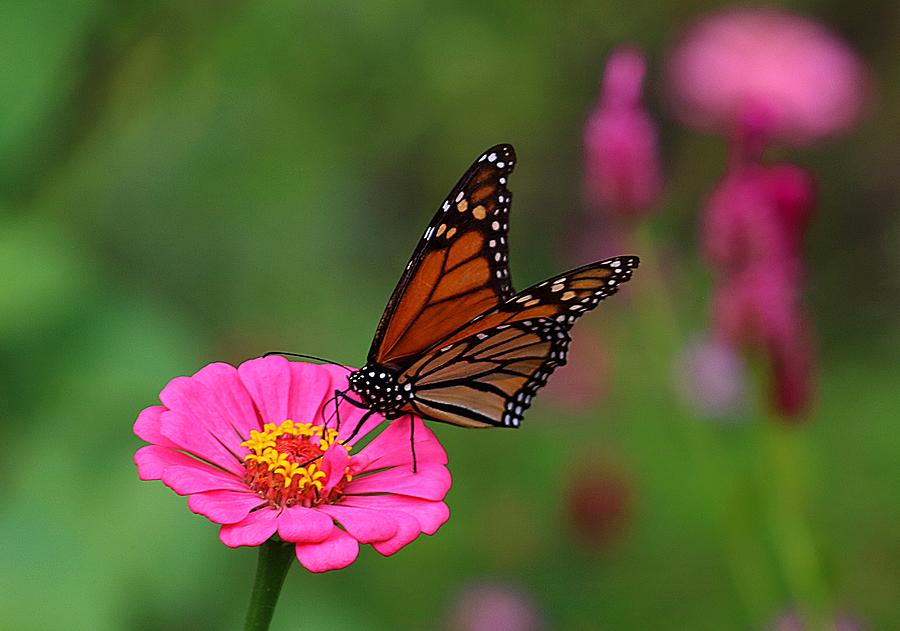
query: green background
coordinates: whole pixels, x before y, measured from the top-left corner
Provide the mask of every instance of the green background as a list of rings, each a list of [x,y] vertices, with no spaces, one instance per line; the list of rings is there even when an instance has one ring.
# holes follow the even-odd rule
[[[821,195],[808,243],[808,303],[819,348],[817,400],[806,424],[788,428],[774,423],[756,403],[726,424],[696,418],[677,401],[671,379],[676,351],[705,329],[711,277],[699,253],[697,237],[701,202],[724,169],[726,142],[685,129],[672,118],[662,86],[662,56],[689,19],[719,5],[713,2],[585,1],[567,3],[399,2],[85,2],[0,3],[0,466],[0,608],[4,629],[239,629],[254,568],[255,550],[224,548],[214,525],[188,511],[183,500],[158,483],[139,483],[131,456],[141,443],[130,431],[134,418],[170,379],[218,359],[235,363],[277,348],[361,364],[384,303],[427,220],[471,159],[494,142],[513,142],[518,150],[511,271],[520,288],[584,260],[571,243],[589,216],[581,196],[581,132],[609,51],[621,43],[635,43],[650,56],[647,104],[661,125],[667,182],[666,199],[640,230],[632,249],[646,260],[633,283],[581,325],[603,337],[606,394],[594,407],[574,410],[557,396],[541,397],[518,433],[433,427],[450,455],[452,519],[388,560],[367,547],[347,570],[315,576],[296,566],[288,577],[273,629],[425,629],[445,627],[456,593],[484,580],[513,584],[530,596],[549,629],[755,629],[790,609],[849,613],[872,629],[900,629],[900,406],[897,383],[900,230],[896,221],[900,159],[900,29],[895,3],[810,0],[788,5],[826,22],[850,41],[871,68],[875,95],[867,117],[853,133],[803,150],[774,153],[815,173]],[[567,507],[571,479],[620,479],[626,507],[602,546],[588,546],[572,528]]]

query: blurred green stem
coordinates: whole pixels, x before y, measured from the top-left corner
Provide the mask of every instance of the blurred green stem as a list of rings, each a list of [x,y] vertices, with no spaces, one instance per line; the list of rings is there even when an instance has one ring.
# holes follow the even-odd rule
[[[759,412],[755,424],[758,432],[756,475],[759,494],[765,507],[779,567],[793,604],[799,608],[812,629],[820,629],[828,612],[829,596],[806,512],[809,496],[808,479],[810,466],[805,448],[805,432]],[[714,495],[723,491],[712,486],[713,475],[721,479],[729,494],[742,504],[747,502],[740,484],[740,474],[721,453],[722,445],[713,430],[688,419],[676,419],[677,424],[695,468],[699,483],[711,501],[711,508],[727,541],[727,552],[737,588],[753,624],[775,613],[772,609],[781,605],[766,575],[771,572],[766,566],[760,532],[753,529],[753,507],[738,511],[738,519],[729,514],[728,503]],[[669,284],[662,277],[653,242],[645,224],[635,231],[636,250],[642,258],[641,275],[642,289],[637,292],[645,330],[655,336],[650,341],[657,356],[663,358],[662,379],[667,379],[666,369],[684,338],[673,304]],[[764,400],[759,407],[763,411],[767,404]],[[750,520],[742,524],[741,517]]]
[[[792,598],[800,610],[810,629],[824,629],[829,613],[829,594],[808,516],[810,463],[807,446],[807,433],[804,428],[785,424],[784,420],[760,414],[760,445],[759,484],[768,502],[768,515],[778,558],[783,576]]]
[[[259,546],[259,554],[256,574],[245,624],[245,631],[268,631],[279,595],[289,568],[294,558],[294,546],[278,540],[271,539]]]
[[[692,465],[699,489],[707,498],[710,513],[722,537],[724,552],[732,574],[737,594],[744,606],[748,626],[753,626],[768,615],[777,601],[772,582],[764,578],[766,573],[763,549],[757,533],[745,518],[753,513],[734,503],[745,503],[738,475],[727,458],[722,457],[722,447],[713,429],[685,415],[677,414],[673,424],[684,446],[686,459]],[[635,251],[642,259],[636,295],[641,304],[637,310],[643,319],[643,331],[658,363],[661,383],[670,382],[673,359],[686,339],[672,300],[671,282],[663,278],[655,246],[647,225],[643,224],[634,231]]]

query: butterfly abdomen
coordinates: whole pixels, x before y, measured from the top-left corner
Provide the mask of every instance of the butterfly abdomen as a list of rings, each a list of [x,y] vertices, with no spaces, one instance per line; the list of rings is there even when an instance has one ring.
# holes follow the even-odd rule
[[[403,408],[413,399],[412,386],[408,383],[402,385],[398,383],[397,374],[394,370],[374,363],[370,363],[362,368],[351,373],[348,377],[350,388],[361,398],[363,403],[370,409],[388,418],[395,418],[404,412]]]

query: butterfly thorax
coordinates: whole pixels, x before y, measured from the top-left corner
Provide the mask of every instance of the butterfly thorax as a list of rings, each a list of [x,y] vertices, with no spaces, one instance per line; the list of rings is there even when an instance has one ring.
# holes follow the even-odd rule
[[[375,363],[370,363],[362,368],[351,373],[348,377],[350,387],[370,409],[390,419],[400,415],[413,396],[411,383],[398,384],[397,373],[391,369]]]

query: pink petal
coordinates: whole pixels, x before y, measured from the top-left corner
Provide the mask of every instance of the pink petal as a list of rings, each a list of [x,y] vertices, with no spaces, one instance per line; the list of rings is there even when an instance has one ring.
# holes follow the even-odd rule
[[[284,510],[278,518],[278,532],[281,538],[287,541],[297,543],[312,543],[324,541],[331,533],[334,527],[332,519],[327,515],[309,508],[296,506]]]
[[[292,379],[291,410],[306,420],[313,420],[315,423],[338,429],[340,438],[343,442],[353,433],[366,411],[349,403],[343,399],[339,399],[340,427],[335,413],[335,403],[333,398],[335,390],[347,391],[348,387],[347,375],[351,369],[337,366],[291,362]],[[371,414],[350,443],[354,444],[384,422],[384,417],[378,414]],[[355,396],[351,393],[347,396]]]
[[[329,404],[325,410],[325,405],[336,389],[345,389],[347,372],[340,367],[327,365],[320,365],[303,362],[290,362],[291,385],[288,406],[289,417],[296,421],[323,424],[324,420],[323,414],[327,415],[333,411],[333,404]]]
[[[181,495],[187,495],[195,493],[218,490],[246,491],[248,486],[240,479],[227,473],[219,471],[208,465],[195,462],[167,466],[161,476],[162,482]]]
[[[266,503],[265,501],[248,489],[242,492],[232,491],[213,491],[194,494],[188,498],[188,507],[195,513],[206,517],[217,524],[233,524],[241,521],[246,518],[250,511]]]
[[[353,506],[378,510],[405,512],[416,517],[421,526],[422,531],[430,535],[437,531],[439,527],[449,519],[449,509],[444,503],[397,495],[376,495],[372,496],[358,496],[344,497],[339,504],[345,506]]]
[[[257,546],[268,540],[276,531],[279,510],[272,508],[262,508],[251,513],[240,522],[223,526],[220,530],[220,539],[225,545],[233,548],[240,546]]]
[[[296,554],[300,563],[311,572],[318,573],[343,568],[354,562],[358,555],[359,545],[356,539],[338,527],[334,526],[330,536],[320,543],[302,544],[296,544]]]
[[[259,430],[261,426],[251,397],[240,378],[237,369],[228,364],[219,362],[207,365],[195,374],[193,378],[201,382],[216,394],[220,407],[226,415],[226,419],[238,430],[241,436],[248,437],[251,429]]]
[[[185,454],[175,450],[157,445],[149,445],[141,448],[135,453],[134,460],[139,472],[139,479],[144,480],[160,480],[165,469],[173,464],[184,465],[191,465],[199,462]]]
[[[383,511],[384,514],[389,516],[397,522],[398,527],[396,533],[392,538],[382,541],[374,542],[372,545],[378,552],[385,556],[389,556],[395,553],[416,539],[422,530],[420,523],[414,516],[408,513],[397,511]]]
[[[162,413],[160,420],[161,433],[184,450],[240,475],[243,470],[239,460],[247,451],[239,445],[243,439],[238,432],[226,419],[226,414],[219,405],[213,392],[199,381],[192,378],[180,377],[169,382],[160,395],[160,399],[165,403],[169,410]]]
[[[410,424],[408,416],[391,423],[358,454],[368,459],[367,469],[391,467],[401,465],[409,465],[412,461],[411,447],[409,438],[410,432]],[[414,435],[416,460],[419,465],[430,463],[443,465],[448,462],[446,453],[433,433],[420,419],[416,418]]]
[[[160,418],[162,414],[166,409],[165,406],[158,405],[146,408],[140,412],[134,424],[133,430],[136,435],[146,442],[176,449],[179,447],[163,436],[160,430]]]
[[[336,505],[322,505],[317,509],[336,519],[346,530],[350,535],[362,543],[371,543],[377,541],[384,541],[393,537],[397,534],[398,524],[396,520],[387,513],[370,509]]]
[[[206,385],[203,380],[192,377],[179,377],[169,382],[160,394],[160,400],[168,409],[193,420],[209,430],[225,445],[236,451],[242,439],[239,430],[229,422],[229,415],[220,400],[220,393]],[[165,429],[165,413],[162,419],[162,425]],[[207,373],[206,380],[210,379]]]
[[[289,418],[288,404],[291,386],[291,375],[288,361],[284,358],[279,356],[271,356],[252,360],[242,363],[237,369],[241,380],[251,395],[255,404],[261,415],[263,423],[273,423],[278,424]]]
[[[322,470],[327,477],[322,490],[324,492],[328,492],[344,478],[346,469],[350,459],[348,452],[342,445],[335,443],[326,452],[322,459]]]
[[[442,500],[451,486],[451,480],[449,472],[443,465],[427,464],[420,464],[416,473],[412,472],[411,468],[398,467],[355,478],[347,484],[344,490],[345,494],[380,493],[392,493],[432,500]]]

